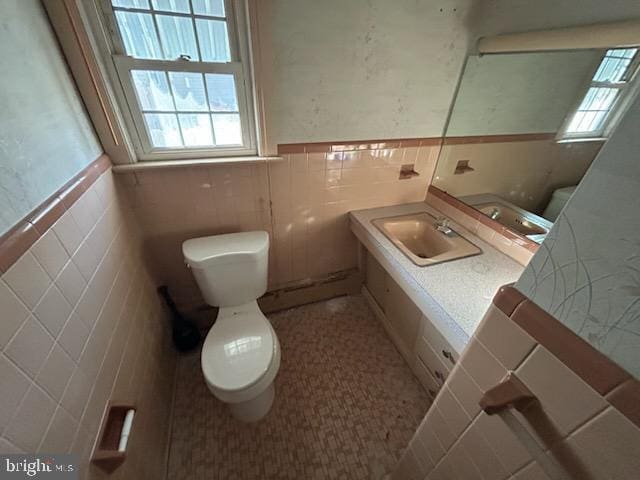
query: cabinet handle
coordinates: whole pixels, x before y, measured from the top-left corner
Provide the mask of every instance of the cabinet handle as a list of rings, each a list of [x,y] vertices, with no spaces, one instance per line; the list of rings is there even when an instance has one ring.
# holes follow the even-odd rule
[[[436,370],[434,372],[435,377],[444,383],[445,379],[444,375],[440,371]]]
[[[452,364],[455,363],[452,352],[448,350],[443,349],[442,351],[442,355],[452,363]]]

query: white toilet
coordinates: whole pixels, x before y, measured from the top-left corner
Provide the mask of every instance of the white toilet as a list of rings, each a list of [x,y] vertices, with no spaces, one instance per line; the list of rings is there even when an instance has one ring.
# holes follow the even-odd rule
[[[265,231],[255,231],[196,238],[185,241],[182,247],[185,260],[192,271],[206,302],[210,305],[220,307],[216,321],[205,339],[201,355],[201,365],[208,388],[220,400],[229,404],[232,415],[240,420],[248,422],[260,420],[270,411],[274,398],[274,381],[280,365],[280,347],[276,334],[269,321],[259,309],[256,300],[266,292],[267,284],[269,237]]]

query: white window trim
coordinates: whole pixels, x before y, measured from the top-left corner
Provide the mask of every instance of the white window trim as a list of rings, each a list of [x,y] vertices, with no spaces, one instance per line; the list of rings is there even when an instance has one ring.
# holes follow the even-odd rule
[[[232,61],[225,63],[174,61],[136,59],[125,55],[110,0],[96,0],[95,8],[86,11],[115,98],[123,117],[138,160],[143,161],[219,158],[239,156],[243,157],[257,155],[256,118],[252,72],[247,6],[244,0],[224,0],[229,40],[229,44]],[[137,68],[159,69],[175,71],[210,73],[234,73],[235,77],[244,146],[234,147],[163,149],[153,149],[151,145],[128,71]],[[192,14],[174,15],[193,17]],[[173,15],[173,12],[163,12]]]
[[[631,77],[623,83],[607,82],[598,82],[590,79],[574,104],[570,112],[565,118],[556,139],[557,143],[562,143],[592,141],[602,141],[607,139],[613,131],[624,114],[638,93],[640,84],[638,80],[640,76],[640,47],[627,47],[630,48],[638,48],[639,50],[629,68],[631,73]],[[620,90],[603,123],[602,128],[596,131],[570,133],[568,129],[575,115],[587,93],[591,87],[615,88]],[[600,66],[607,52],[605,52],[598,64],[596,70]],[[614,47],[608,49],[623,48],[624,47]]]

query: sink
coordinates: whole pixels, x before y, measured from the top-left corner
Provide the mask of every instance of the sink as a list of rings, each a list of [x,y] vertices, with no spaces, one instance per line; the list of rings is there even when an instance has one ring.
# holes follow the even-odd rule
[[[494,194],[478,194],[458,198],[462,201],[511,230],[520,234],[538,243],[542,242],[552,227],[553,223],[542,217],[526,210]]]
[[[532,218],[509,207],[497,202],[490,202],[490,203],[475,205],[476,209],[507,227],[526,236],[533,235],[547,234],[549,230],[534,222]]]
[[[450,228],[446,234],[436,229],[437,222],[436,218],[426,213],[422,212],[414,214],[376,219],[371,222],[406,256],[415,264],[419,266],[426,266],[480,254],[482,250]]]

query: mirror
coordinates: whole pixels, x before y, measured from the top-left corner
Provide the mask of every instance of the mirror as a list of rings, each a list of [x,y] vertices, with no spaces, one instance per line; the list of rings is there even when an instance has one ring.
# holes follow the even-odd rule
[[[538,243],[543,240],[560,211],[587,170],[631,97],[638,61],[637,48],[602,50],[584,50],[484,55],[468,57],[450,117],[432,184],[521,235]]]

